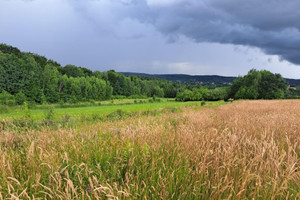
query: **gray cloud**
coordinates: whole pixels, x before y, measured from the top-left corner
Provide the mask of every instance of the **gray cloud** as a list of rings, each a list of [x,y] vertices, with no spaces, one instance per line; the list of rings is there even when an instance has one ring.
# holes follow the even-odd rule
[[[225,44],[242,45],[256,47],[260,48],[265,53],[271,55],[278,55],[280,59],[287,60],[295,64],[300,64],[300,1],[298,0],[238,0],[136,0],[92,0],[88,1],[78,0],[69,0],[70,3],[90,21],[97,25],[98,29],[108,28],[110,33],[115,33],[118,37],[119,28],[125,20],[129,18],[137,20],[144,23],[153,25],[156,29],[168,37],[167,42],[175,42],[179,35],[183,35],[198,43],[207,42]],[[141,37],[143,33],[133,33],[131,30],[132,37]],[[139,30],[135,26],[134,31]],[[121,34],[128,31],[124,30]]]
[[[250,0],[200,0],[170,1],[163,3],[158,3],[160,1],[148,0],[149,9],[151,14],[151,20],[149,21],[149,15],[146,21],[150,22],[161,32],[172,38],[177,35],[184,35],[192,39],[197,42],[212,42],[226,44],[243,45],[257,47],[267,54],[272,55],[277,55],[284,59],[296,64],[300,64],[300,0]],[[157,2],[152,4],[150,2]]]

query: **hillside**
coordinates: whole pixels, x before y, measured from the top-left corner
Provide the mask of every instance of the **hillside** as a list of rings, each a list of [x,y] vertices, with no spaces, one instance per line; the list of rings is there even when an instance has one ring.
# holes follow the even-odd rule
[[[136,76],[127,77],[112,70],[102,72],[98,71],[92,71],[86,68],[73,65],[62,66],[57,62],[46,58],[37,54],[21,51],[17,48],[4,44],[0,44],[0,104],[9,105],[22,104],[26,101],[33,103],[43,104],[48,103],[75,103],[83,101],[95,101],[106,100],[115,98],[136,97],[161,97],[172,98],[176,97],[177,92],[184,90],[186,86],[178,84],[155,77],[149,78],[143,78]]]
[[[139,76],[152,77],[156,77],[175,82],[179,83],[188,84],[196,84],[209,85],[214,84],[217,86],[227,86],[231,84],[237,77],[230,76],[230,77],[225,76],[211,75],[196,75],[176,74],[154,74],[138,73],[124,72],[120,72],[127,76],[134,75]],[[285,78],[288,83],[292,86],[300,86],[300,79],[293,79]]]

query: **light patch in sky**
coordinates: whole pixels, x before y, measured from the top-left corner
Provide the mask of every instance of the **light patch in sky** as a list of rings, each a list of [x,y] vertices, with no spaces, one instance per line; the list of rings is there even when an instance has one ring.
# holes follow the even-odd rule
[[[183,2],[183,0],[147,0],[147,5],[152,6],[169,6],[173,4],[177,4],[178,3]]]

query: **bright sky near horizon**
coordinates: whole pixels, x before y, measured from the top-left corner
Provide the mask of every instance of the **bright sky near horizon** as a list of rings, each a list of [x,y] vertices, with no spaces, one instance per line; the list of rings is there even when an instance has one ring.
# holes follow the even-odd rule
[[[225,0],[83,0],[0,0],[0,42],[15,46],[22,50],[37,53],[59,62],[63,65],[72,64],[96,70],[105,71],[111,69],[124,72],[159,73],[172,73],[233,76],[246,74],[252,68],[269,70],[275,73],[279,73],[288,78],[300,78],[300,0]]]

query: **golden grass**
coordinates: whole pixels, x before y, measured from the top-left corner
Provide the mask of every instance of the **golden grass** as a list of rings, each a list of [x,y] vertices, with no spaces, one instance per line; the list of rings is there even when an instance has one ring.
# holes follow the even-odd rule
[[[300,100],[277,100],[275,101],[242,101],[215,108],[196,110],[187,109],[181,113],[171,113],[153,117],[145,116],[139,119],[133,118],[115,122],[106,122],[91,124],[84,124],[77,128],[63,128],[56,130],[45,128],[39,131],[35,130],[28,130],[21,132],[9,130],[2,131],[0,135],[0,199],[153,199],[298,199],[300,188],[300,143]]]

